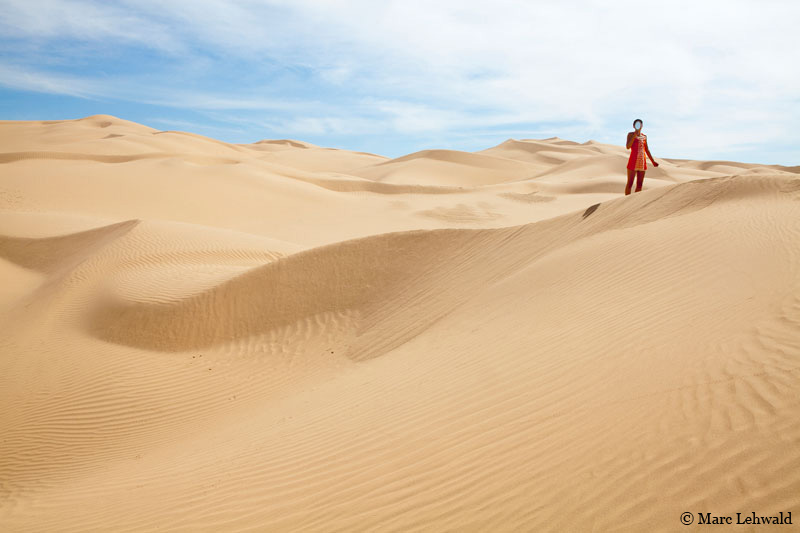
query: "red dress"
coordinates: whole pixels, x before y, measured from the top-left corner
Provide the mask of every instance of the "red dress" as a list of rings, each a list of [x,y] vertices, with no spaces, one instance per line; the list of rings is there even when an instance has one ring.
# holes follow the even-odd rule
[[[639,136],[635,136],[633,143],[630,149],[631,151],[627,165],[627,169],[632,170],[647,170],[645,147],[647,146],[646,135],[640,134]]]

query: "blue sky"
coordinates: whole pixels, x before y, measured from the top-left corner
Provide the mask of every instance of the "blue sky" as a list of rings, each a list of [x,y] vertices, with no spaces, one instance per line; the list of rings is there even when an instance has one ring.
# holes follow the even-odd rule
[[[112,1],[64,0],[0,0],[0,119],[29,120],[76,118],[104,112],[161,129],[190,131],[231,142],[254,142],[261,139],[294,138],[325,146],[372,152],[394,157],[430,147],[477,151],[509,139],[559,137],[581,142],[591,139],[622,145],[634,118],[642,118],[654,156],[791,165],[800,165],[800,31],[800,1],[554,1],[318,0],[269,1],[165,0]]]

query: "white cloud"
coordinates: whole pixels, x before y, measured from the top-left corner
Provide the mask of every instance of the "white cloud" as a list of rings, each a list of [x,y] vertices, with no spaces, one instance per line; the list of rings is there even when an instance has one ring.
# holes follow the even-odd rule
[[[453,133],[470,127],[478,138],[491,127],[549,123],[582,137],[618,143],[634,117],[642,117],[665,150],[695,151],[700,138],[709,151],[799,136],[792,127],[798,122],[800,84],[800,33],[794,28],[800,16],[800,3],[789,1],[674,1],[659,4],[636,1],[524,1],[318,0],[224,2],[220,0],[130,1],[113,4],[86,1],[48,0],[46,6],[8,0],[0,24],[17,39],[91,41],[149,48],[188,65],[184,79],[167,79],[156,88],[137,86],[137,76],[99,81],[87,71],[63,85],[76,94],[93,94],[92,88],[108,89],[115,96],[171,106],[220,111],[276,112],[281,115],[252,121],[290,129],[295,135],[355,132],[356,127],[408,135]],[[28,65],[34,79],[26,85],[58,89],[36,65]],[[218,87],[205,86],[218,70]]]
[[[84,0],[38,0],[34,2],[27,0],[4,0],[0,14],[0,26],[7,37],[33,38],[39,40],[51,38],[72,38],[84,41],[101,41],[108,40],[133,43],[170,52],[182,52],[182,43],[175,38],[168,24],[145,13],[139,13],[108,2],[95,2]]]
[[[103,91],[96,83],[73,75],[61,75],[33,70],[0,63],[0,86],[21,90],[46,93],[61,94],[85,98],[102,95]]]

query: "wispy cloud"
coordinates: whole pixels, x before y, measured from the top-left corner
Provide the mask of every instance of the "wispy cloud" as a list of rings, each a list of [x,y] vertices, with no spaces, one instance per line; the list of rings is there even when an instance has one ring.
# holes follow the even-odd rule
[[[445,137],[483,140],[503,131],[543,131],[580,141],[591,139],[620,144],[634,117],[643,118],[654,143],[665,157],[715,157],[736,146],[754,155],[761,148],[791,139],[800,144],[794,125],[800,117],[800,70],[790,67],[800,61],[800,37],[794,26],[800,15],[800,4],[789,1],[676,1],[655,6],[636,2],[478,1],[365,0],[225,1],[216,0],[130,1],[116,2],[48,0],[46,4],[7,0],[0,18],[0,45],[15,53],[0,55],[1,84],[18,89],[122,100],[199,114],[253,131],[254,137],[291,135],[334,146],[338,141],[369,152],[380,135],[402,148]],[[785,148],[783,157],[800,159],[798,148]]]
[[[101,95],[104,91],[91,80],[74,75],[64,75],[38,71],[34,69],[0,64],[0,84],[8,88],[45,93],[60,94],[84,98]]]
[[[6,38],[21,38],[42,41],[50,39],[70,39],[99,42],[109,40],[119,43],[128,43],[169,52],[186,51],[182,42],[174,37],[167,20],[153,17],[153,12],[144,12],[130,9],[123,4],[82,0],[39,0],[35,2],[15,0],[5,0],[0,15],[0,21]]]

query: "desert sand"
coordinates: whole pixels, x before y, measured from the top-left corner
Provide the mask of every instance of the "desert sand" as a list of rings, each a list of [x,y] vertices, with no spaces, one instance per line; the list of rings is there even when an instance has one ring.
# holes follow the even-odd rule
[[[771,165],[661,158],[653,135],[653,150],[660,167],[648,167],[643,191],[625,197],[625,146],[559,139],[512,139],[479,152],[429,149],[394,159],[282,139],[234,145],[190,133],[162,131],[103,114],[78,120],[0,123],[0,530],[18,531],[677,531],[682,512],[793,514],[800,524],[800,168]]]

